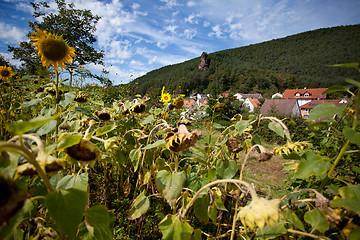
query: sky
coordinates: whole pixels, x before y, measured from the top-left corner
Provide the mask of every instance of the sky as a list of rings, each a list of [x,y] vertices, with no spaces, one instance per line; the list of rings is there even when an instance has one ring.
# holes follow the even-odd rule
[[[360,24],[360,0],[354,0],[189,0],[66,0],[67,3],[74,3],[76,8],[90,10],[101,18],[97,25],[95,35],[97,39],[95,46],[97,50],[105,50],[105,68],[109,73],[108,77],[113,81],[114,85],[126,83],[151,71],[167,65],[178,63],[198,57],[204,52],[210,53],[227,49],[245,46],[288,36],[316,29],[345,25]],[[0,53],[13,64],[20,65],[19,61],[12,59],[11,53],[7,52],[7,45],[18,47],[20,41],[29,41],[26,36],[29,31],[28,21],[42,20],[31,17],[33,10],[28,0],[0,0]],[[104,67],[100,65],[88,65],[84,67],[98,74]],[[50,4],[50,12],[56,11],[56,5],[54,1],[45,0]]]

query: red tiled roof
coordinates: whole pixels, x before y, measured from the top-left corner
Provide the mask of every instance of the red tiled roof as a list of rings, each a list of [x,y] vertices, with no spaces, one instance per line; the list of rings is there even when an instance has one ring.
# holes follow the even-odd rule
[[[184,107],[187,108],[191,107],[194,103],[196,101],[193,99],[185,99],[184,102]]]
[[[339,104],[340,100],[313,100],[305,104],[300,107],[302,109],[311,109],[322,103],[329,102],[334,102],[337,107],[338,107],[344,104],[345,103],[340,103]]]
[[[255,107],[253,108],[258,108],[261,104],[257,98],[249,98],[250,103]]]
[[[313,99],[322,98],[326,98],[326,94],[321,94],[328,88],[317,88],[313,89],[286,89],[282,97],[284,99],[308,99],[306,98]],[[307,93],[309,94],[309,97],[307,97],[303,96]],[[297,97],[296,96],[297,92],[301,96]]]

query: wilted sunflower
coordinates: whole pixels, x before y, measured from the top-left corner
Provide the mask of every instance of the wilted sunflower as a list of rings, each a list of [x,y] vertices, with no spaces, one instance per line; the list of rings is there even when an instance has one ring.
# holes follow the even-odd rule
[[[163,87],[162,90],[161,97],[161,101],[165,103],[170,102],[171,100],[171,95],[169,93],[165,93],[165,87]]]
[[[184,100],[182,96],[177,97],[174,101],[174,104],[176,109],[180,109],[182,108],[184,104]]]
[[[187,129],[185,125],[181,124],[178,129],[178,133],[171,133],[166,135],[165,138],[167,141],[166,147],[170,150],[174,152],[179,152],[185,150],[190,147],[193,146],[200,137],[202,133],[198,130],[194,130],[190,133]]]
[[[100,151],[98,147],[93,143],[86,139],[82,139],[79,143],[65,149],[65,152],[72,158],[80,162],[81,163],[87,163],[91,164],[95,163],[96,160],[100,159]]]
[[[0,79],[3,80],[9,80],[11,78],[12,74],[13,74],[12,69],[11,67],[4,66],[0,66]]]
[[[37,29],[36,33],[32,34],[35,36],[29,37],[34,41],[34,44],[37,48],[38,54],[41,58],[42,64],[48,68],[52,64],[57,72],[58,71],[58,67],[65,68],[64,62],[68,64],[72,62],[72,57],[76,57],[75,50],[71,47],[67,46],[66,41],[61,37],[63,36],[58,36],[54,34],[49,34],[45,31],[41,31],[40,29]]]

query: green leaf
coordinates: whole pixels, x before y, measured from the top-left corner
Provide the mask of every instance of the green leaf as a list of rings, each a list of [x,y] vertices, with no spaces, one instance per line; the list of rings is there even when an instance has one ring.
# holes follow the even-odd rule
[[[78,174],[71,175],[67,175],[60,180],[59,181],[57,184],[57,188],[62,188],[60,189],[66,190],[74,188],[78,189],[82,191],[87,192],[88,180],[88,174],[86,173],[82,173],[84,174],[76,175]]]
[[[150,201],[148,197],[146,196],[145,195],[145,191],[144,191],[138,196],[137,196],[133,203],[129,211],[129,220],[132,220],[136,219],[140,217],[147,212],[150,206]]]
[[[150,115],[140,123],[140,125],[144,125],[154,122],[155,119],[153,115]]]
[[[158,147],[164,147],[166,145],[166,141],[162,139],[160,140],[159,140],[151,144],[149,144],[141,149],[144,149],[142,150],[152,149]]]
[[[331,201],[330,203],[332,207],[344,207],[355,212],[359,215],[360,215],[360,185],[349,185],[344,187],[340,187],[338,191],[342,198],[336,199]]]
[[[340,107],[338,107],[332,102],[326,102],[316,106],[316,107],[311,110],[309,116],[308,121],[312,121],[317,120],[321,118],[331,118],[344,110],[346,106],[344,105]]]
[[[350,79],[346,79],[345,81],[359,88],[360,88],[360,82]]]
[[[88,229],[93,230],[93,235],[94,239],[104,240],[113,239],[113,234],[112,230],[110,226],[110,217],[108,211],[108,210],[105,206],[101,205],[95,205],[85,211],[84,215],[86,220],[86,225]]]
[[[237,162],[233,160],[223,160],[219,159],[218,161],[217,159],[216,165],[217,177],[218,175],[219,179],[229,179],[233,178],[236,174],[239,168]]]
[[[256,236],[257,240],[258,238],[263,239],[273,239],[286,233],[287,231],[285,227],[284,226],[285,222],[284,221],[280,221],[278,222],[274,222],[273,228],[268,225],[265,225],[263,229],[258,228]]]
[[[329,228],[329,224],[326,218],[321,211],[316,208],[308,212],[306,212],[304,216],[304,220],[309,224],[313,227],[311,228],[318,230],[322,233],[323,233]]]
[[[132,149],[130,152],[129,156],[131,160],[135,172],[137,171],[140,164],[141,152],[140,148],[136,148],[138,149]]]
[[[330,163],[325,157],[310,151],[305,153],[302,157],[298,166],[295,172],[295,177],[302,179],[306,179],[313,175],[322,179],[326,177],[327,172],[330,167]]]
[[[194,203],[193,207],[195,215],[201,222],[205,223],[205,224],[209,222],[209,220],[208,209],[210,200],[208,194],[203,194],[197,198]]]
[[[195,173],[190,173],[190,174],[187,180],[187,187],[195,192],[197,192],[202,186],[202,176]]]
[[[21,135],[31,130],[44,125],[52,120],[56,119],[59,116],[57,115],[54,116],[50,118],[39,117],[31,119],[30,121],[20,121],[11,123],[6,126],[6,129],[11,132],[18,135]]]
[[[235,128],[236,130],[239,134],[240,136],[246,128],[247,128],[249,123],[247,122],[249,121],[245,121],[241,120],[239,121],[235,124]]]
[[[354,231],[353,229],[349,235],[349,238],[347,239],[352,240],[359,240],[360,232],[360,227],[355,228]]]
[[[217,209],[224,211],[228,211],[225,206],[222,199],[220,198],[222,197],[215,197],[214,199],[214,203]]]
[[[194,240],[202,240],[202,235],[201,237],[202,233],[201,229],[195,229],[192,235],[191,239]]]
[[[351,63],[347,63],[341,64],[329,65],[329,67],[342,67],[353,68],[358,69],[359,67],[359,63],[355,62]]]
[[[26,102],[25,102],[19,107],[21,108],[25,108],[27,107],[36,105],[42,101],[42,99],[33,99],[33,100]]]
[[[40,127],[40,128],[35,132],[41,136],[47,134],[55,129],[57,125],[57,121],[55,120],[51,120],[51,121]]]
[[[335,85],[328,88],[328,89],[323,92],[323,94],[329,94],[337,92],[345,92],[347,89],[343,86],[337,85]]]
[[[351,143],[356,144],[359,148],[360,146],[360,133],[348,127],[344,127],[343,131],[344,135]]]
[[[115,123],[113,123],[99,128],[97,129],[95,134],[96,136],[100,136],[110,132],[115,129],[117,128],[115,127],[117,127]]]
[[[268,127],[269,129],[273,131],[278,135],[281,137],[284,137],[284,130],[279,123],[273,122],[269,122]]]
[[[65,234],[69,236],[69,239],[73,239],[75,236],[78,227],[82,220],[86,205],[87,205],[87,192],[80,190],[76,188],[71,188],[67,190],[57,189],[53,192],[48,194],[46,198],[46,205],[48,209],[50,216],[52,216],[60,230]]]
[[[155,180],[156,185],[159,191],[164,197],[170,206],[173,208],[175,204],[177,199],[180,195],[182,191],[182,189],[186,180],[186,176],[184,172],[181,172],[171,173],[165,170],[163,170],[159,172],[158,173]]]
[[[194,230],[186,221],[182,220],[179,219],[179,217],[172,215],[168,215],[160,222],[159,227],[160,231],[161,230],[163,237],[162,235],[162,240],[191,240],[191,236],[194,231]]]
[[[297,215],[292,211],[288,209],[285,209],[284,213],[285,219],[297,228],[303,231],[305,231],[304,227],[301,221]]]
[[[76,106],[74,109],[75,112],[84,114],[85,115],[89,117],[93,117],[93,114],[89,111],[86,109],[82,107]]]
[[[70,134],[63,137],[61,138],[58,144],[57,149],[59,150],[67,148],[79,143],[81,141],[82,137],[81,135],[74,134]]]
[[[59,106],[64,107],[62,108],[66,108],[70,103],[72,103],[76,95],[74,92],[69,92],[64,94],[64,99],[59,102]]]

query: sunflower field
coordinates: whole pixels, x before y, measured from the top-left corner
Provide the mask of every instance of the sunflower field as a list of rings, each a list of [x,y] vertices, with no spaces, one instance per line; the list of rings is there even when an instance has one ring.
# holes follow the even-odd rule
[[[156,100],[141,95],[129,100],[111,92],[111,87],[92,85],[81,87],[71,87],[63,83],[62,71],[70,66],[77,53],[59,36],[38,29],[31,38],[43,65],[53,73],[51,78],[30,75],[20,76],[9,67],[0,66],[1,89],[0,196],[0,239],[156,239],[173,240],[231,239],[360,239],[360,193],[359,180],[360,138],[359,125],[360,83],[347,78],[348,86],[335,86],[328,89],[326,93],[344,92],[350,96],[349,103],[339,108],[332,103],[318,105],[310,114],[306,129],[310,134],[291,131],[292,120],[272,116],[236,114],[226,125],[215,121],[226,106],[220,102],[202,107],[202,113],[184,114],[184,95],[173,98],[164,87]],[[251,163],[261,169],[275,157],[284,165],[282,184],[275,186],[253,179],[256,173],[247,171]],[[280,145],[262,140],[260,126],[264,126],[285,143]],[[333,66],[354,68],[360,71],[358,62]],[[122,93],[129,92],[125,84]],[[265,175],[275,174],[269,169]]]

